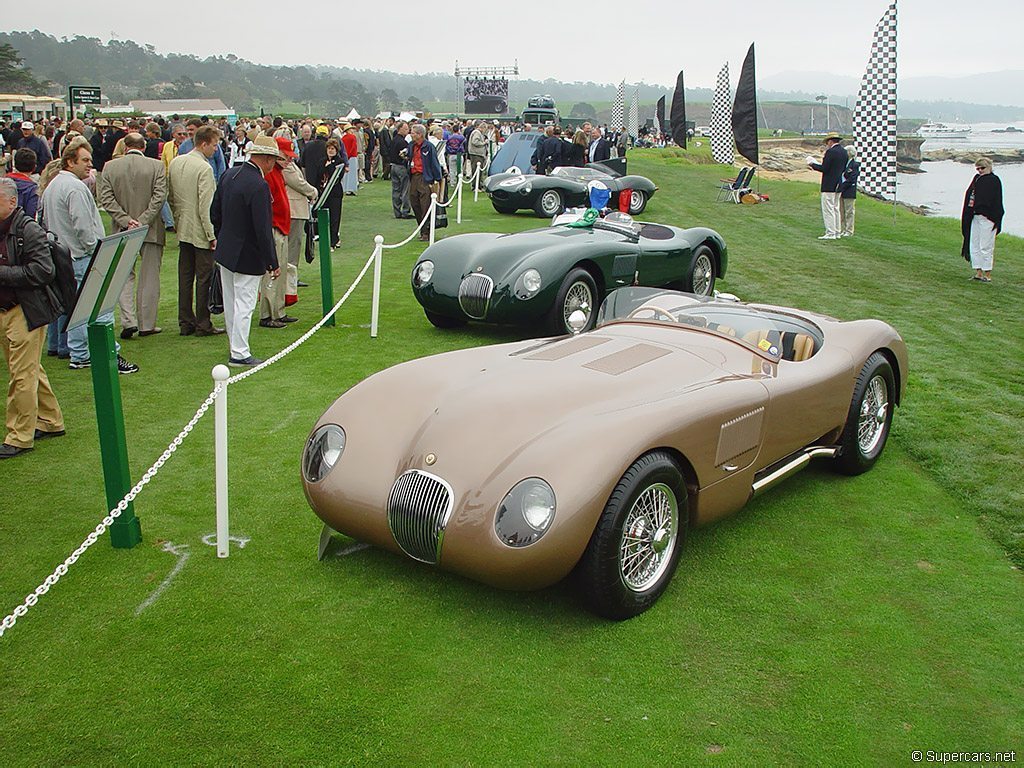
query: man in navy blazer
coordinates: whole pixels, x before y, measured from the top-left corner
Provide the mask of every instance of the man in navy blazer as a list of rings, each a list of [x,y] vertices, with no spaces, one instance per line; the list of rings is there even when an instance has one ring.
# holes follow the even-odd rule
[[[211,208],[211,218],[216,234],[215,259],[221,269],[225,322],[230,345],[229,365],[237,367],[255,366],[263,362],[252,355],[249,345],[249,332],[262,275],[268,273],[275,279],[279,277],[280,271],[272,234],[271,195],[264,176],[272,170],[277,160],[283,157],[272,138],[261,136],[255,140],[247,160],[225,172],[218,185]]]
[[[841,143],[841,136],[837,133],[829,133],[825,139],[827,147],[821,163],[808,162],[809,167],[822,174],[821,189],[821,207],[826,233],[817,239],[829,240],[838,239],[840,235],[840,186],[848,161],[848,154]]]
[[[591,142],[588,149],[588,163],[601,162],[610,159],[611,144],[602,136],[599,128],[595,127],[591,129]]]

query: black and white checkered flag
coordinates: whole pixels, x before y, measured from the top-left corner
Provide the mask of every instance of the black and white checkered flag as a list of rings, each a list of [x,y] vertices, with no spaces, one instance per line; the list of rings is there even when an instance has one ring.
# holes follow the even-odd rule
[[[622,81],[618,87],[612,109],[611,130],[616,131],[622,130],[624,126],[624,81]]]
[[[715,162],[725,164],[732,164],[734,159],[733,152],[734,143],[732,127],[732,102],[729,75],[728,63],[726,63],[718,74],[711,109],[710,125],[712,154]]]
[[[640,122],[639,117],[639,96],[637,87],[632,96],[628,114],[627,129],[629,135],[635,140],[639,135]]]
[[[853,130],[860,169],[858,186],[864,191],[888,199],[895,199],[896,192],[897,140],[897,4],[894,0],[876,26],[867,68],[862,79],[853,118]]]

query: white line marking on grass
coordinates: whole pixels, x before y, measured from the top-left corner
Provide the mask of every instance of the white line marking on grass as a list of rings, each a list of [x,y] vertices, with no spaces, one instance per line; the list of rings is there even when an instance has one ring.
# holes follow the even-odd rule
[[[181,571],[190,556],[189,548],[188,544],[175,545],[171,542],[164,542],[163,547],[163,551],[171,553],[178,557],[178,561],[172,570],[154,592],[135,609],[135,615],[138,616],[147,608],[154,603],[169,586],[173,580]]]
[[[240,549],[245,547],[251,540],[251,537],[233,536],[228,536],[229,545],[234,542]],[[202,542],[207,545],[213,547],[217,547],[216,537],[216,533],[211,533],[202,537]]]

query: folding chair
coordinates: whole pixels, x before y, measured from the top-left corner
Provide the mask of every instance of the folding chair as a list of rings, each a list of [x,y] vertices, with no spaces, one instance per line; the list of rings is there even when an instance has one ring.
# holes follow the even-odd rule
[[[717,202],[721,202],[727,200],[731,200],[735,203],[739,202],[740,195],[749,189],[749,182],[753,175],[755,167],[742,168],[734,180],[719,180],[722,182],[718,188],[718,193]]]

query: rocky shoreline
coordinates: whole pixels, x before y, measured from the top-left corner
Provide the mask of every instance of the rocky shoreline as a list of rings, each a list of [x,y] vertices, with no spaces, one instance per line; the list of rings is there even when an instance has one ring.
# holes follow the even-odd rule
[[[1024,150],[1016,149],[984,150],[979,149],[963,150],[950,150],[945,149],[922,152],[922,161],[927,162],[950,161],[966,164],[972,164],[982,157],[988,158],[995,164],[1024,163]]]

